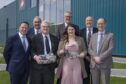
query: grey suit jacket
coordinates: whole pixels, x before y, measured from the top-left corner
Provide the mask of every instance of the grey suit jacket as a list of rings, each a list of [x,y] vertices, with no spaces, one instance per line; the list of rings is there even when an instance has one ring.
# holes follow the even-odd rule
[[[102,64],[96,64],[94,60],[94,57],[99,55],[97,53],[97,45],[98,33],[97,33],[93,35],[92,35],[89,46],[89,53],[91,56],[91,62],[90,67],[93,68],[97,66],[100,66],[100,68],[111,68],[112,66],[112,50],[114,46],[114,37],[113,33],[107,33],[106,31],[104,38],[100,51],[100,55],[99,56],[101,58]]]

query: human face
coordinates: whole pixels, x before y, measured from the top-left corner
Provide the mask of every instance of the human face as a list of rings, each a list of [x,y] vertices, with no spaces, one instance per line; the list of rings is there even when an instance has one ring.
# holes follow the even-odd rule
[[[41,25],[41,29],[43,34],[48,34],[49,32],[49,24],[45,22],[46,23],[42,23]]]
[[[41,21],[39,17],[35,17],[33,23],[34,28],[36,28],[36,29],[40,28]]]
[[[28,25],[26,23],[22,23],[19,28],[19,32],[23,35],[26,35],[28,30]]]
[[[75,36],[75,29],[72,27],[68,27],[67,32],[68,32],[68,36]]]
[[[100,18],[99,20],[98,18],[97,25],[98,29],[101,33],[102,32],[105,30],[106,24],[104,19]]]
[[[91,28],[93,25],[93,18],[89,16],[86,18],[86,26],[87,28]]]
[[[72,19],[72,14],[70,13],[65,13],[64,15],[64,19],[67,24],[71,23]]]

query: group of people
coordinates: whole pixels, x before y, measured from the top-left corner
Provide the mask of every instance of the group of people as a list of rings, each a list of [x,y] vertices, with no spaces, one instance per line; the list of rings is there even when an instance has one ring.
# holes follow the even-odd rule
[[[93,27],[93,17],[89,16],[86,17],[85,22],[86,27],[79,30],[78,26],[72,23],[72,15],[71,11],[66,11],[64,14],[64,23],[57,26],[57,31],[55,36],[50,33],[50,24],[47,20],[41,21],[40,17],[36,15],[33,21],[33,28],[29,28],[29,23],[25,21],[21,22],[19,26],[19,32],[16,34],[12,36],[7,39],[3,54],[4,57],[7,64],[7,68],[6,68],[10,75],[11,84],[27,84],[27,83],[29,79],[29,84],[54,84],[54,81],[56,77],[57,84],[100,84],[100,80],[102,79],[102,84],[110,84],[110,76],[112,64],[112,50],[114,46],[114,37],[113,33],[108,32],[105,30],[107,22],[104,18],[99,18],[97,21],[97,28]],[[49,61],[52,59],[48,57],[56,58],[55,59],[54,61]]]

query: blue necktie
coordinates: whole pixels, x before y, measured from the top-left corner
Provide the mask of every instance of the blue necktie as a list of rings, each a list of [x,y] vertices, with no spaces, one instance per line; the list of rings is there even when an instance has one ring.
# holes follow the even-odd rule
[[[47,55],[50,51],[49,41],[47,36],[45,36],[45,41],[46,49]]]
[[[22,40],[24,41],[22,41],[25,52],[26,50],[26,46],[25,37],[22,37]]]
[[[98,50],[98,56],[100,54],[101,46],[102,48],[103,38],[103,33],[101,33],[100,36],[100,38]]]

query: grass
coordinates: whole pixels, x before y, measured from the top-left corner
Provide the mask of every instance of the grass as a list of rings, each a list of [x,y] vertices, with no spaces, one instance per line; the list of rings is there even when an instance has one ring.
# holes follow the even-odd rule
[[[0,71],[0,84],[10,84],[10,82],[9,73],[5,71]]]
[[[0,64],[5,64],[5,61],[3,57],[0,57]]]
[[[113,68],[116,69],[126,69],[126,64],[124,63],[118,63],[114,62],[113,64]]]
[[[9,73],[5,71],[0,71],[0,77],[1,81],[0,79],[0,84],[10,84],[10,82]],[[110,84],[122,84],[126,83],[126,78],[112,77],[111,78]],[[53,84],[56,84],[56,80],[55,83]]]

